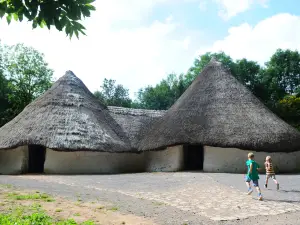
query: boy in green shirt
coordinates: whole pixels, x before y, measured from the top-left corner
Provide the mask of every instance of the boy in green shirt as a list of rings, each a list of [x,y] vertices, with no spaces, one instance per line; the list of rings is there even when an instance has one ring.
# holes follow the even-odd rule
[[[253,153],[249,153],[248,155],[248,159],[246,162],[246,163],[248,170],[247,174],[245,178],[246,184],[248,188],[248,195],[250,195],[253,191],[250,183],[252,179],[253,185],[256,189],[258,193],[258,199],[261,200],[262,200],[262,196],[258,181],[259,179],[258,170],[260,170],[260,168],[257,162],[255,161],[254,160],[254,155]]]

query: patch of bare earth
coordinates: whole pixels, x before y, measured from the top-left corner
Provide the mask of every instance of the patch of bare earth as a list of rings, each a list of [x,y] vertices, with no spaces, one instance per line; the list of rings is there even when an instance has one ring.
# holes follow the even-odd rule
[[[97,201],[93,202],[81,202],[80,200],[76,202],[65,199],[66,198],[50,196],[46,194],[42,194],[37,191],[36,192],[28,190],[20,190],[8,185],[0,185],[0,212],[4,213],[20,207],[30,209],[32,206],[37,205],[46,212],[46,214],[57,220],[70,219],[74,219],[78,224],[88,220],[92,221],[96,224],[115,225],[121,224],[140,225],[154,225],[155,223],[149,219],[148,219],[130,214],[124,214],[118,211],[119,207],[106,203]],[[41,198],[37,198],[36,195],[45,195]]]

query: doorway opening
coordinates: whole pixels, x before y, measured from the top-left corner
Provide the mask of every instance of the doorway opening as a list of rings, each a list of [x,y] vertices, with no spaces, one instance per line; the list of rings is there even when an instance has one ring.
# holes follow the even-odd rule
[[[28,166],[28,173],[43,173],[44,171],[44,165],[46,152],[46,148],[44,146],[38,145],[29,145],[28,148],[29,155]]]
[[[184,145],[184,164],[185,170],[203,170],[204,156],[204,149],[202,145]]]

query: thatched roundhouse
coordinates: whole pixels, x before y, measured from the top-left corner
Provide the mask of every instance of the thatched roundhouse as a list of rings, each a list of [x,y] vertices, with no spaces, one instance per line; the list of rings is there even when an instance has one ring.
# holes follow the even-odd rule
[[[258,161],[262,163],[266,154],[271,155],[280,172],[291,172],[300,171],[300,133],[280,119],[269,110],[244,86],[235,79],[219,62],[212,60],[186,91],[169,110],[165,111],[130,109],[119,107],[107,107],[101,104],[79,79],[70,70],[62,77],[43,95],[30,104],[15,118],[0,129],[0,174],[15,174],[33,172],[72,174],[115,173],[149,171],[174,171],[194,169],[202,169],[209,172],[245,172],[245,159],[248,151],[254,151]]]
[[[26,107],[18,116],[4,126],[0,128],[0,174],[13,174],[31,172],[60,173],[114,173],[135,171],[139,171],[143,170],[143,163],[140,159],[142,156],[135,151],[131,146],[130,141],[126,134],[120,126],[111,116],[107,108],[100,103],[79,79],[69,70],[65,75],[58,80],[48,91]]]
[[[139,150],[143,151],[168,149],[167,152],[172,152],[173,162],[171,162],[176,170],[189,169],[202,169],[208,172],[245,172],[245,162],[248,150],[256,152],[257,160],[262,163],[267,154],[272,156],[280,172],[289,172],[300,171],[300,133],[292,127],[279,118],[263,105],[250,91],[231,75],[230,71],[226,70],[221,64],[213,59],[185,92],[169,110],[162,117],[149,127],[139,145]],[[165,159],[167,161],[170,156],[169,153]]]

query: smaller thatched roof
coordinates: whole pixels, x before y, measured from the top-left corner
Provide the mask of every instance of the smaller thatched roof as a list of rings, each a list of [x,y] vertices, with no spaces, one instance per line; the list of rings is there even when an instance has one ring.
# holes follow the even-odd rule
[[[143,137],[145,133],[146,128],[159,118],[163,116],[166,111],[162,110],[153,110],[122,108],[124,107],[107,106],[110,112],[110,114],[124,130],[131,143],[131,147],[135,150],[137,150],[139,142]]]
[[[282,120],[273,113],[262,103],[224,67],[217,60],[212,60],[171,108],[167,111],[165,115],[148,128],[147,132],[144,136],[139,145],[139,150],[152,150],[161,149],[169,146],[181,144],[199,144],[218,147],[238,148],[247,150],[251,150],[273,152],[291,152],[300,150],[300,133]]]
[[[0,128],[0,149],[11,149],[19,146],[31,144],[42,145],[48,148],[60,151],[77,151],[82,150],[93,151],[116,152],[123,152],[132,151],[129,140],[122,129],[110,115],[107,107],[101,104],[87,88],[80,79],[75,76],[70,70],[65,75],[58,80],[48,91],[26,107],[18,116],[4,126]]]

